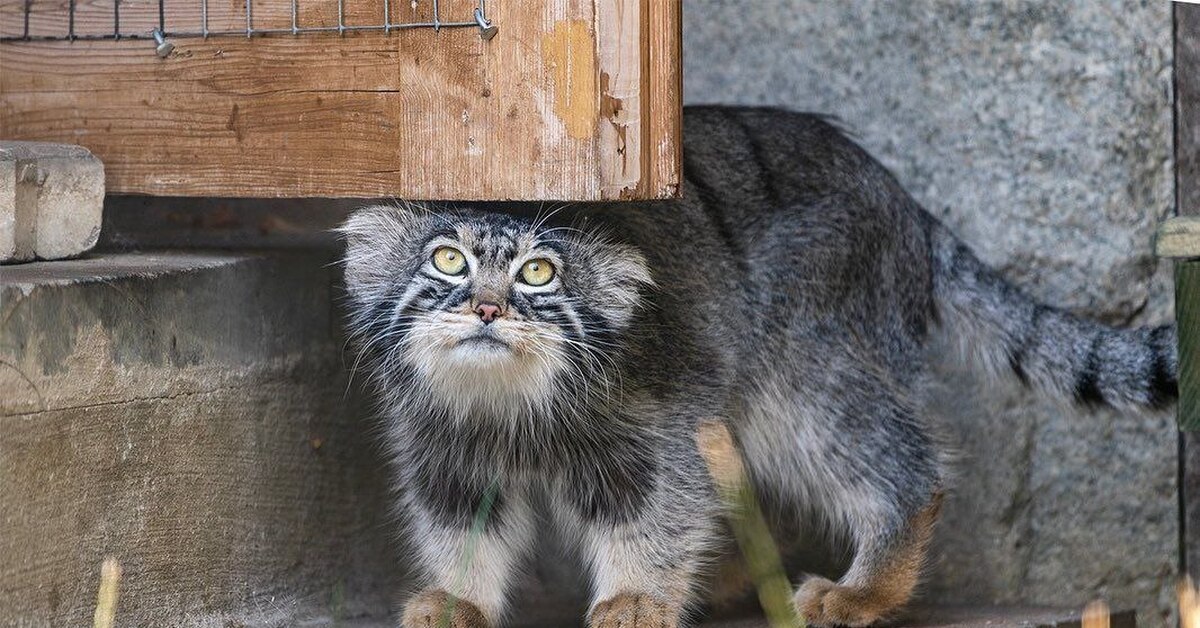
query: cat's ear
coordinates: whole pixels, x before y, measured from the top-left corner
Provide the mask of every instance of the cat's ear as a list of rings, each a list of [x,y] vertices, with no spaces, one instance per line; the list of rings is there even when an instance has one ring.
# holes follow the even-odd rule
[[[429,228],[432,213],[424,206],[407,203],[401,206],[368,206],[354,212],[336,231],[346,244],[344,260],[346,283],[352,297],[360,300],[381,289],[386,290],[389,284],[395,281],[398,271],[406,266],[406,260],[423,247],[423,236]]]
[[[644,255],[636,248],[627,244],[612,242],[600,236],[579,243],[587,259],[587,287],[588,299],[596,310],[619,327],[624,327],[643,302],[643,291],[654,286],[653,276]]]

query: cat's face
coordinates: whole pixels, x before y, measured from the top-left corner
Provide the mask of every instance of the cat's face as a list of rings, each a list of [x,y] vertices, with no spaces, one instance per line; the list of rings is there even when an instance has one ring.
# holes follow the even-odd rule
[[[637,251],[573,229],[543,227],[534,222],[476,212],[437,214],[410,208],[369,207],[354,214],[341,229],[347,240],[346,279],[352,302],[352,330],[372,359],[370,368],[409,372],[434,400],[460,412],[505,414],[549,405],[565,387],[585,385],[612,375],[611,352],[639,302],[639,289],[651,281],[643,258]]]

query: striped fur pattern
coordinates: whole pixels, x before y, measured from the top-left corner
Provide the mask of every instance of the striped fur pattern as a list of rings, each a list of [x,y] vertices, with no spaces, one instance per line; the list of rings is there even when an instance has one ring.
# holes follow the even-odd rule
[[[815,625],[868,625],[891,615],[909,599],[917,583],[945,485],[945,461],[922,414],[933,335],[950,334],[983,366],[1068,400],[1130,408],[1163,408],[1176,397],[1175,329],[1116,330],[1033,301],[1002,280],[902,190],[886,170],[821,117],[775,110],[705,107],[685,111],[685,197],[645,207],[586,205],[528,219],[461,208],[433,211],[414,206],[365,208],[343,225],[352,333],[381,402],[385,438],[393,457],[398,501],[426,587],[409,617],[431,617],[440,599],[457,601],[456,625],[500,625],[506,615],[508,588],[544,524],[556,525],[577,545],[594,580],[591,626],[680,625],[690,619],[730,543],[694,438],[698,423],[719,418],[731,427],[759,495],[786,517],[816,513],[855,549],[848,569],[836,582],[812,577],[798,583],[794,604]],[[458,275],[441,272],[433,260],[443,246],[462,252],[467,264]],[[524,281],[523,268],[532,259],[553,265],[554,279],[536,287]],[[474,552],[468,533],[474,513],[490,495],[495,500]]]

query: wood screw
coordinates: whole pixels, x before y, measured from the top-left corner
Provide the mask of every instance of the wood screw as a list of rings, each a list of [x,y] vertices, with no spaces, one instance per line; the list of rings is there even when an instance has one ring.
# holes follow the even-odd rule
[[[152,35],[156,43],[156,55],[161,58],[167,58],[174,49],[174,44],[166,40],[162,31],[156,28],[152,31]]]

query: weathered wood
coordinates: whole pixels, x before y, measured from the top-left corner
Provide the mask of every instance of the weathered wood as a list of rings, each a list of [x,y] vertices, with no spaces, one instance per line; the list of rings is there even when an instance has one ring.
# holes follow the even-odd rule
[[[649,100],[648,114],[649,174],[644,180],[647,187],[638,196],[658,198],[678,196],[682,178],[682,116],[676,114],[682,110],[682,0],[652,0],[645,4],[649,7],[647,21],[648,54],[643,55],[645,66],[643,73],[647,83],[642,90]]]
[[[1155,251],[1158,256],[1169,258],[1189,258],[1200,257],[1200,216],[1176,216],[1165,221],[1159,226],[1155,240]]]
[[[145,37],[149,31],[159,25],[158,0],[120,0],[119,22],[114,24],[114,0],[75,0],[75,34],[80,36],[113,34],[115,25],[124,37]],[[70,0],[37,0],[30,4],[29,35],[34,36],[60,36],[69,32],[68,8]],[[204,27],[201,0],[165,0],[164,25],[166,32],[200,32]],[[211,31],[240,31],[246,28],[245,0],[207,0],[207,28]],[[291,0],[253,0],[251,4],[252,24],[257,29],[291,28]],[[334,0],[298,0],[297,27],[334,27],[338,25],[338,3]],[[383,3],[365,0],[345,0],[342,4],[343,24],[351,27],[382,24]],[[410,1],[399,0],[388,3],[389,19],[393,24],[430,22],[433,18],[432,3],[428,0]],[[0,36],[20,36],[24,34],[24,11],[26,0],[0,0]],[[439,14],[443,22],[471,21],[476,3],[470,0],[442,0]]]
[[[646,144],[644,133],[647,129],[643,122],[643,91],[641,46],[645,15],[639,6],[640,0],[596,0],[596,31],[608,35],[597,40],[599,64],[600,112],[598,136],[605,144],[618,146],[617,150],[602,155],[599,165],[604,185],[604,195],[609,198],[620,198],[632,195],[643,175],[643,154]]]
[[[147,40],[5,42],[0,48],[0,137],[83,144],[106,163],[111,193],[193,196],[294,197],[298,196],[513,200],[657,198],[677,196],[680,177],[680,0],[555,0],[535,3],[489,3],[489,17],[502,28],[498,37],[484,42],[475,29],[418,29],[389,34],[373,32],[263,37],[175,38],[171,57],[159,60]],[[113,27],[104,1],[80,0],[76,31],[102,33]],[[244,28],[243,3],[209,1],[209,28]],[[154,2],[122,0],[122,27],[152,28],[158,18]],[[290,2],[254,3],[255,27],[289,27]],[[302,1],[301,25],[336,25],[336,1]],[[346,24],[376,24],[382,14],[382,0],[346,1]],[[168,0],[168,6],[190,8],[168,13],[172,29],[197,28],[196,3]],[[38,3],[31,31],[46,34],[61,30],[50,3]],[[390,2],[394,21],[427,19],[428,0],[420,1],[414,14],[409,2]],[[14,13],[24,0],[0,0],[0,33],[14,35]],[[442,19],[471,16],[472,0],[442,0]]]
[[[1185,261],[1176,264],[1176,318],[1179,340],[1179,391],[1178,420],[1181,429],[1187,431],[1200,430],[1200,261]]]

